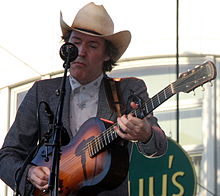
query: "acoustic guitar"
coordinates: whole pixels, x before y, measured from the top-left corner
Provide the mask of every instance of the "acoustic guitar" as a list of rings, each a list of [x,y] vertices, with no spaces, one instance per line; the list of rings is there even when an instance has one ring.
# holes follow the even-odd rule
[[[119,138],[118,134],[114,131],[114,127],[119,125],[116,122],[106,129],[105,123],[100,119],[95,117],[86,121],[81,127],[78,133],[68,145],[61,147],[61,153],[59,177],[60,196],[65,196],[70,194],[91,196],[104,190],[112,189],[120,185],[126,177],[128,170],[128,153],[126,147],[118,147],[121,145],[114,145]],[[212,80],[216,77],[216,68],[213,62],[208,61],[187,72],[182,73],[177,80],[169,85],[154,96],[145,102],[136,109],[131,112],[134,116],[139,117],[141,112],[147,115],[164,102],[174,95],[180,92],[188,93],[203,84]],[[51,167],[51,158],[48,162],[44,160],[45,151],[45,147],[42,146],[33,160],[32,163],[43,166]],[[38,196],[49,195],[48,191],[41,191],[36,189],[33,196]],[[50,149],[48,151],[50,155]]]

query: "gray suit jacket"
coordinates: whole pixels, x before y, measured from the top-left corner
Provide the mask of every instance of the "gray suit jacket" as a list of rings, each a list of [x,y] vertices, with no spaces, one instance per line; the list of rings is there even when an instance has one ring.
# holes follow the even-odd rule
[[[38,106],[41,101],[47,102],[54,114],[58,105],[59,97],[56,90],[60,88],[61,78],[56,78],[54,79],[44,80],[36,82],[28,92],[19,108],[17,112],[16,118],[6,137],[2,148],[0,151],[0,178],[13,189],[15,185],[15,179],[19,172],[22,166],[24,161],[32,149],[36,146],[39,132],[42,138],[48,129],[48,118],[45,112],[43,105]],[[153,129],[153,135],[149,142],[145,144],[138,143],[139,151],[147,156],[159,156],[165,153],[167,148],[167,141],[164,132],[159,128],[156,117],[152,117],[151,121]],[[135,78],[128,78],[122,80],[120,87],[121,95],[121,100],[125,106],[132,90],[146,101],[148,98],[147,90],[143,81]],[[102,81],[100,88],[97,117],[99,117],[111,120],[115,122],[117,116],[115,112],[111,110],[106,97],[104,85]],[[73,137],[69,125],[69,102],[71,90],[70,84],[67,79],[62,121],[71,139]],[[121,196],[128,196],[127,179],[118,187],[114,190],[102,192],[98,195],[105,196],[109,195],[114,196],[120,195]],[[26,179],[27,172],[29,165],[26,169],[20,182],[19,189],[22,195],[29,196],[32,186]],[[131,143],[127,146],[130,150]],[[126,112],[124,107],[122,112]],[[40,114],[38,117],[38,109]],[[37,119],[39,119],[39,125]]]

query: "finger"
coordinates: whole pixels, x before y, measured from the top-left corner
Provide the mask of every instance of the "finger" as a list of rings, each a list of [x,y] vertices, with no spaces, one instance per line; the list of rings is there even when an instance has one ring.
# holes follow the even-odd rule
[[[40,166],[34,166],[30,168],[28,172],[28,180],[36,187],[41,190],[47,189],[48,188],[48,184],[49,174],[50,172],[49,168]]]
[[[131,114],[130,113],[127,117],[128,123],[126,124],[129,129],[135,129],[133,128],[137,126],[138,127],[143,126],[144,122],[143,119],[140,119],[136,117]]]
[[[41,167],[41,168],[45,175],[46,174],[48,177],[50,174],[50,169],[47,167]]]
[[[39,184],[41,185],[37,184],[39,183],[33,183],[34,186],[38,189],[43,191],[47,191],[49,187],[48,183],[44,185]]]
[[[38,168],[37,166],[33,172],[34,175],[38,178],[42,180],[48,180],[50,172],[49,168],[40,166]]]
[[[127,133],[119,129],[121,128],[118,126],[114,126],[114,130],[120,137],[124,139],[126,134],[127,134]]]
[[[117,121],[118,125],[118,126],[115,127],[115,130],[118,132],[120,132],[124,134],[127,134],[124,129],[123,127],[125,127],[125,126],[122,119],[126,117],[123,116],[122,117],[118,117]]]
[[[135,140],[136,142],[137,138],[137,134],[136,130],[137,128],[133,125],[129,125],[129,128],[125,126],[125,128],[123,127],[123,124],[119,126],[122,126],[124,130],[122,131],[118,128],[117,127],[116,131],[120,137],[126,140],[130,140],[134,141]],[[119,124],[121,124],[120,121],[122,119],[117,120],[119,121]]]
[[[123,122],[124,121],[126,121],[126,117],[124,114],[122,117],[118,117],[117,119],[117,123],[118,125],[114,127],[114,129],[121,138],[126,139],[127,137],[126,138],[127,133],[125,129],[126,129],[126,127]]]
[[[121,132],[124,133],[130,134],[132,129],[133,129],[133,124],[129,119],[128,121],[128,117],[125,115],[122,116],[122,117],[118,119],[118,123],[120,128],[119,130],[123,131]]]
[[[152,113],[151,113],[149,114],[144,118],[149,119],[154,116],[153,115]]]

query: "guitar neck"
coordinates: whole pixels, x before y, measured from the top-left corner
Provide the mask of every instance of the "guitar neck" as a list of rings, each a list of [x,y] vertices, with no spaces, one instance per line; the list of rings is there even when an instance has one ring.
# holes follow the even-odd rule
[[[139,107],[138,109],[132,111],[131,113],[133,113],[136,117],[141,118],[142,115],[140,114],[144,114],[144,116],[142,118],[147,116],[149,114],[159,106],[175,94],[172,87],[174,85],[172,84],[169,85],[158,93],[151,98],[149,99],[140,106]]]
[[[173,91],[172,84],[169,85],[154,96],[145,102],[137,109],[132,111],[131,113],[135,116],[140,118],[140,114],[143,113],[144,113],[144,117],[151,113],[155,108],[156,108],[175,94]],[[90,157],[93,157],[110,144],[115,140],[118,138],[118,134],[114,131],[115,127],[119,127],[118,123],[115,123],[115,124],[111,126],[87,144],[87,148],[89,152]]]

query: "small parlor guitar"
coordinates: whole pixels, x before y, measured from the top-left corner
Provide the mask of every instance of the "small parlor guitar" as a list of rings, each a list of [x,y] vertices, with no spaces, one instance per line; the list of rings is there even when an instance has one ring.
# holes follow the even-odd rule
[[[114,127],[119,125],[117,123],[112,124],[107,130],[102,120],[94,117],[85,122],[80,129],[78,133],[68,145],[61,147],[62,154],[60,162],[60,166],[59,185],[60,189],[59,196],[65,196],[71,194],[71,193],[81,195],[92,195],[92,192],[99,192],[117,187],[126,177],[128,169],[128,153],[126,147],[116,147],[119,145],[111,145],[119,138],[117,134],[114,130]],[[210,61],[208,61],[201,65],[200,65],[189,71],[181,74],[177,80],[169,85],[154,96],[139,106],[139,108],[130,112],[137,117],[144,111],[145,116],[152,112],[156,108],[171,97],[179,92],[183,92],[187,93],[209,81],[213,80],[216,76],[216,70],[215,65]],[[51,167],[51,161],[45,162],[43,157],[44,151],[44,147],[41,147],[33,161],[34,164]],[[35,196],[48,195],[48,193],[36,189],[34,193]]]

